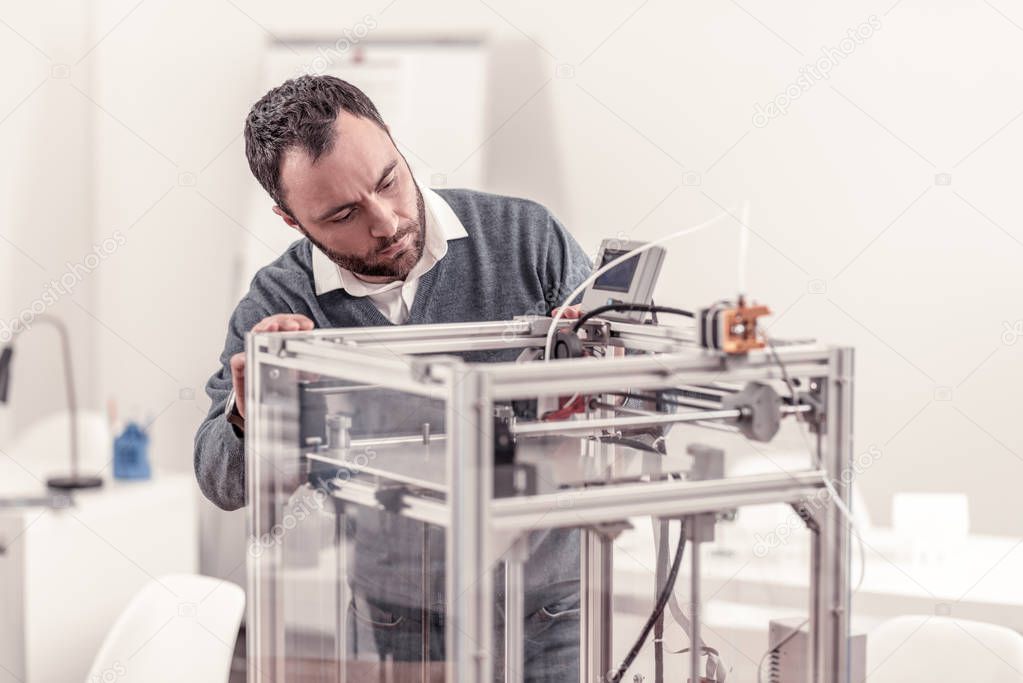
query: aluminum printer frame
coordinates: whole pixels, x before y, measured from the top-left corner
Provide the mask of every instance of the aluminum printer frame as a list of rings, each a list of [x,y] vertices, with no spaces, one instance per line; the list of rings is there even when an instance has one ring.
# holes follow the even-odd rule
[[[611,650],[611,539],[600,529],[636,516],[673,520],[766,503],[789,503],[800,513],[812,533],[809,598],[809,683],[846,683],[850,605],[850,530],[833,500],[822,492],[828,479],[846,502],[851,498],[846,476],[852,465],[853,350],[804,342],[782,346],[734,357],[698,348],[688,328],[592,320],[587,324],[609,344],[648,353],[594,362],[588,359],[522,363],[468,363],[447,354],[481,350],[542,348],[550,318],[519,318],[512,321],[248,334],[247,342],[247,492],[250,541],[254,542],[281,522],[283,501],[290,494],[280,477],[282,415],[267,399],[283,369],[314,373],[446,402],[446,485],[421,496],[413,486],[404,495],[400,514],[446,529],[446,594],[450,597],[445,625],[447,683],[493,681],[492,655],[475,644],[491,642],[494,590],[491,571],[499,547],[522,547],[526,532],[539,528],[581,527],[581,681],[595,683],[616,666]],[[816,420],[819,468],[701,481],[630,481],[561,492],[494,498],[493,404],[499,401],[539,395],[567,395],[783,380],[781,363],[791,377],[800,378]],[[249,557],[247,624],[249,682],[284,681],[285,626],[283,589],[279,579],[281,544]],[[648,415],[640,411],[587,413],[588,420],[517,423],[514,434],[594,432],[600,427],[685,422],[714,427],[737,413],[710,406],[685,413]],[[522,553],[506,553],[505,656],[508,683],[522,680]],[[331,495],[349,504],[377,506],[376,483],[353,480],[331,489]],[[699,642],[700,578],[698,539],[690,540],[693,642]],[[700,656],[693,647],[691,674],[695,682]],[[788,405],[787,412],[798,412],[808,407]],[[345,618],[338,616],[337,629],[345,629]]]

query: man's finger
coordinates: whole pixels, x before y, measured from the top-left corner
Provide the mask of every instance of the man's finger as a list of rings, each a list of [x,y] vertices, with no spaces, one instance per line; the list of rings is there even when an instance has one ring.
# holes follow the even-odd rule
[[[561,316],[566,319],[576,319],[582,316],[579,304],[574,306],[568,306],[554,309],[554,315],[560,310],[561,312]]]
[[[287,316],[287,323],[295,323],[295,327],[288,329],[301,330],[312,330],[315,326],[313,321],[307,317],[301,314],[292,314]]]
[[[299,314],[276,314],[263,319],[252,328],[252,332],[265,332],[288,331],[310,330],[315,327],[314,322],[306,316]]]
[[[245,385],[245,365],[246,357],[244,351],[231,356],[229,363],[231,368],[232,378],[232,386],[235,392],[235,406],[240,416],[245,417],[245,405],[244,401]]]

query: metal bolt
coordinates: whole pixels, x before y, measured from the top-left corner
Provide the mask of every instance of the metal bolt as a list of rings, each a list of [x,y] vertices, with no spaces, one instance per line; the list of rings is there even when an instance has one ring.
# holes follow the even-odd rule
[[[350,415],[337,413],[328,415],[325,417],[328,447],[335,451],[348,449],[351,445],[350,429],[352,425],[352,421]]]

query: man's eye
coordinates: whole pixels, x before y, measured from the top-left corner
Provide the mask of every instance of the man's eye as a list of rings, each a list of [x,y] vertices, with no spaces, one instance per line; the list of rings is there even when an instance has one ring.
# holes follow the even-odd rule
[[[343,223],[348,222],[353,215],[355,211],[351,211],[336,218],[330,222],[337,223]]]
[[[391,188],[395,183],[395,179],[393,177],[381,186],[381,190],[386,190]]]

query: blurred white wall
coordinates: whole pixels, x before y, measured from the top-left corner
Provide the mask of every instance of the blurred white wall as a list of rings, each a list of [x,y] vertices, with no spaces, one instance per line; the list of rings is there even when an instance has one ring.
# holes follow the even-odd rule
[[[79,395],[86,403],[95,402],[95,342],[97,330],[92,314],[96,308],[95,288],[99,269],[85,264],[86,256],[98,259],[93,250],[93,202],[95,195],[92,148],[92,124],[97,111],[85,94],[91,89],[92,71],[89,62],[81,60],[91,47],[90,4],[63,0],[45,5],[5,3],[0,9],[0,63],[4,64],[0,81],[0,209],[0,342],[9,341],[13,319],[27,322],[31,329],[17,341],[9,403],[0,407],[0,451],[11,442],[14,433],[44,415],[65,409],[66,404],[58,336],[52,326],[32,323],[42,312],[63,318],[70,330]]]
[[[3,167],[3,234],[54,273],[118,230],[127,238],[90,278],[97,290],[58,309],[80,327],[83,396],[95,405],[109,395],[154,416],[154,452],[163,466],[190,469],[192,434],[208,405],[201,386],[216,366],[230,312],[250,179],[240,136],[244,115],[259,93],[260,54],[273,36],[337,35],[373,17],[373,36],[485,31],[492,39],[487,137],[434,153],[430,166],[447,169],[445,184],[459,186],[459,166],[469,155],[486,154],[486,190],[531,197],[550,206],[592,254],[602,236],[654,237],[750,200],[749,293],[775,307],[774,336],[813,336],[857,347],[856,450],[879,446],[883,455],[859,479],[875,521],[887,524],[891,494],[902,489],[969,492],[974,531],[1019,534],[1019,517],[1007,509],[1023,466],[1023,434],[1015,417],[1023,384],[1022,344],[1002,331],[1023,319],[1017,268],[1023,253],[1023,212],[1015,198],[1022,174],[1017,151],[1023,139],[1023,12],[1009,3],[966,0],[779,4],[753,0],[698,5],[636,0],[621,3],[369,0],[289,3],[182,0],[94,0],[94,7],[3,8],[3,20],[46,48],[50,61],[0,24],[0,49],[9,62],[0,99],[0,118],[60,62],[70,64],[70,80],[48,82],[0,125],[0,139],[19,161]],[[696,307],[735,289],[735,222],[673,245],[657,296],[660,302]],[[9,244],[0,243],[0,305],[15,312],[36,296],[44,274]],[[755,126],[753,114],[795,84],[799,92],[784,114]],[[832,54],[830,76],[799,88],[797,78],[827,53]],[[42,388],[27,401],[22,381],[18,411],[30,416],[53,408]],[[53,367],[38,359],[39,386],[57,386]],[[844,50],[842,40],[867,23],[871,36]],[[89,16],[89,36],[75,29]]]

